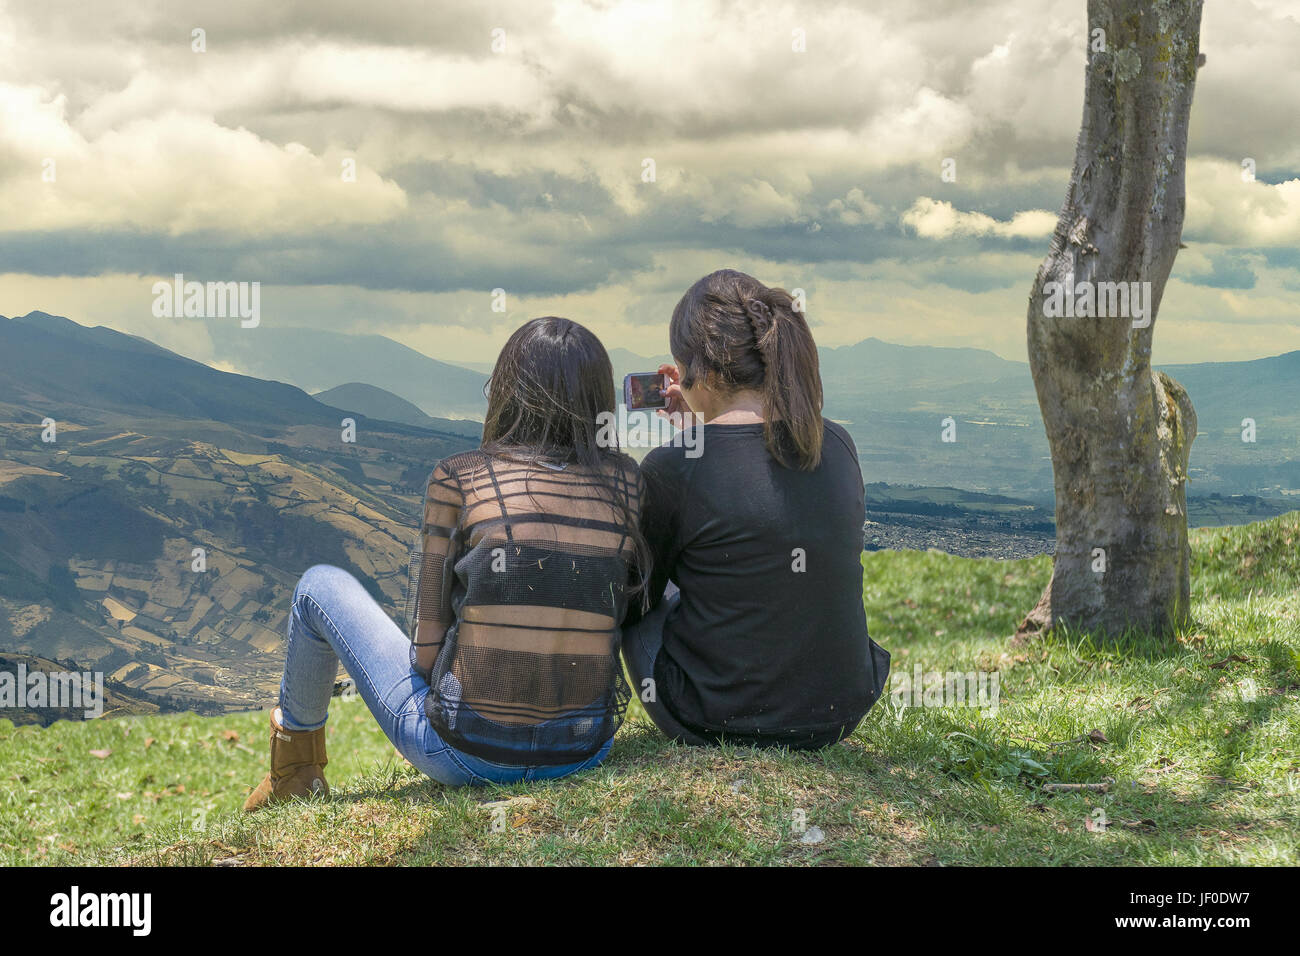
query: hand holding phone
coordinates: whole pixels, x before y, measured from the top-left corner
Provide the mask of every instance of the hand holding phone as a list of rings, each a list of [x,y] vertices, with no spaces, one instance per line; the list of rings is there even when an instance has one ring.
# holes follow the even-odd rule
[[[679,416],[676,420],[679,424],[685,422],[688,415],[692,415],[693,411],[682,392],[680,384],[681,373],[676,366],[671,364],[664,364],[659,367],[658,373],[663,375],[667,383],[664,393],[667,401],[665,406],[658,413],[666,417]]]
[[[629,373],[624,380],[624,403],[629,410],[663,409],[668,405],[667,390],[670,384],[667,377],[662,372]]]
[[[656,372],[633,373],[624,377],[624,403],[629,410],[654,410],[662,417],[681,416],[677,420],[682,421],[685,416],[691,414],[692,410],[681,391],[679,370],[672,364],[662,364]]]

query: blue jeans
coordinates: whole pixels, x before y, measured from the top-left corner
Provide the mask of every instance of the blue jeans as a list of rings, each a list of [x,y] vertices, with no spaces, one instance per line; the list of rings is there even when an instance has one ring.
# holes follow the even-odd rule
[[[415,767],[433,779],[448,786],[498,784],[559,778],[600,764],[609,753],[613,737],[594,756],[581,762],[557,766],[512,766],[485,760],[447,746],[431,725],[423,707],[430,687],[410,665],[410,640],[349,572],[326,564],[308,568],[295,589],[289,621],[286,660],[280,691],[281,722],[289,730],[313,730],[324,726],[340,659],[359,693],[395,748]]]

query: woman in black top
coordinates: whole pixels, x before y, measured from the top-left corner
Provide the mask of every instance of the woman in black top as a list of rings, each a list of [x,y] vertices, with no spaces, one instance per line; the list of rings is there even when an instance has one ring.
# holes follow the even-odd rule
[[[658,726],[674,739],[697,744],[720,742],[812,748],[832,744],[851,733],[881,693],[888,674],[890,656],[868,636],[862,601],[861,535],[864,516],[864,488],[853,442],[841,427],[821,417],[822,393],[816,346],[789,293],[726,269],[702,278],[683,297],[673,312],[669,339],[676,366],[660,367],[669,378],[667,414],[692,413],[703,430],[695,442],[675,442],[652,451],[641,466],[646,488],[642,509],[642,528],[652,552],[649,612],[633,607],[625,621],[623,651],[634,689]]]

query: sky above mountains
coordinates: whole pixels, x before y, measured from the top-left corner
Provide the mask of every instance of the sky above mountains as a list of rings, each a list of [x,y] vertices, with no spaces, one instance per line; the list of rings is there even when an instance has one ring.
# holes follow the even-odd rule
[[[1086,20],[1083,0],[846,4],[819,2],[394,2],[195,3],[130,0],[104,7],[67,0],[0,0],[0,314],[42,310],[130,332],[198,357],[212,319],[156,318],[151,309],[157,279],[261,282],[262,325],[380,333],[447,361],[490,361],[518,323],[536,314],[566,314],[592,327],[610,346],[661,354],[672,304],[695,278],[720,266],[742,268],[770,283],[804,289],[818,344],[835,347],[872,336],[908,344],[979,346],[1023,361],[1026,297],[1065,192],[1081,113]],[[1206,3],[1201,46],[1207,57],[1193,101],[1184,240],[1156,327],[1157,363],[1257,358],[1300,347],[1300,46],[1300,5],[1291,0]],[[944,159],[955,160],[955,182],[943,180]]]

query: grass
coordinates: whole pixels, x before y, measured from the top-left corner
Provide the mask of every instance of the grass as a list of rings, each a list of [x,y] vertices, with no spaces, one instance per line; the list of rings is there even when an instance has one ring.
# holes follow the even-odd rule
[[[885,697],[847,742],[810,754],[671,746],[634,707],[606,765],[574,779],[480,790],[448,790],[424,778],[395,753],[360,702],[334,702],[329,735],[331,799],[291,803],[248,817],[238,807],[267,767],[266,714],[150,716],[19,728],[0,720],[0,863],[220,865],[291,864],[917,864],[1128,865],[1297,864],[1300,854],[1300,512],[1258,524],[1193,532],[1195,623],[1169,640],[1134,633],[1106,643],[1066,632],[1015,648],[1007,639],[1047,582],[1049,561],[969,560],[935,553],[881,552],[864,555],[865,602],[872,634],[893,653],[895,670],[996,670],[1001,696],[997,710],[900,706]],[[1107,792],[1059,792],[1047,785],[1109,781]]]

